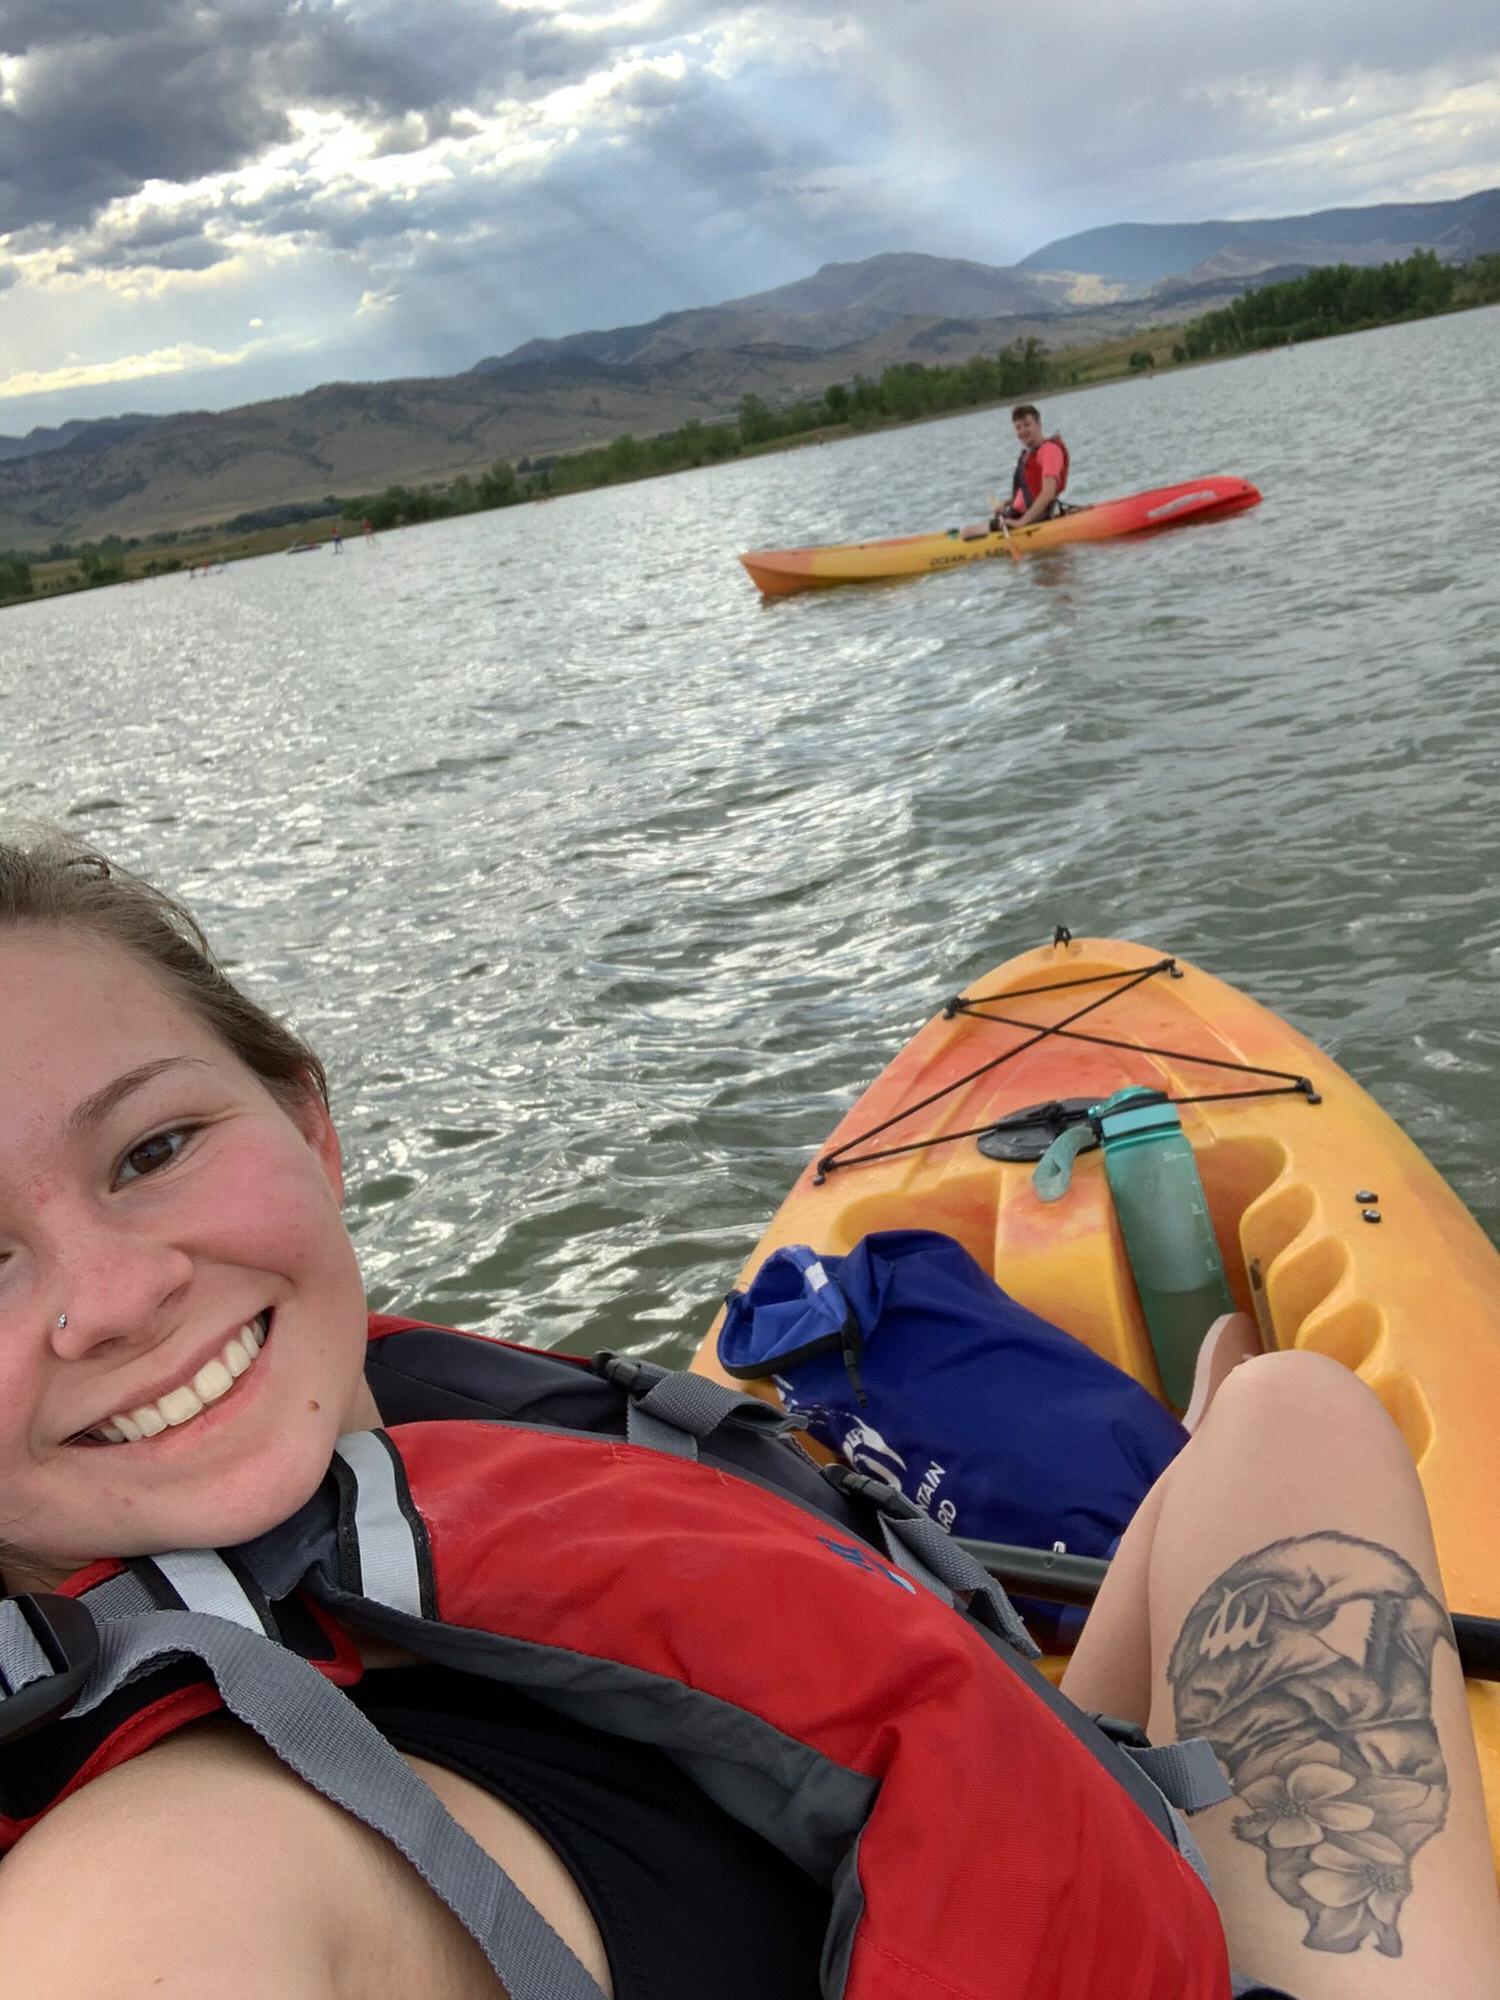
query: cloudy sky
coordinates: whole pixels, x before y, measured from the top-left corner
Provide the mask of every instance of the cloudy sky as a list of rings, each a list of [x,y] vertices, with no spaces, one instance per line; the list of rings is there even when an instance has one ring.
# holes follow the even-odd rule
[[[1500,183],[1500,7],[1487,0],[966,0],[865,0],[843,12],[814,0],[716,6],[711,0],[0,0],[0,432],[116,410],[227,406],[332,379],[451,372],[533,336],[641,320],[802,277],[822,262],[905,248],[1007,263],[1057,236],[1101,223],[1274,215],[1336,205],[1455,196]]]

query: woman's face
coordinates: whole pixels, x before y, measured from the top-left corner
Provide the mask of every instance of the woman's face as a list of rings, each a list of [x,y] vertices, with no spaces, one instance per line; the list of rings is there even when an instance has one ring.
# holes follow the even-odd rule
[[[318,1486],[339,1433],[378,1421],[362,1377],[366,1304],[340,1208],[342,1185],[337,1138],[318,1100],[290,1115],[246,1066],[128,953],[73,933],[40,926],[0,933],[0,1542],[27,1559],[4,1561],[8,1588],[43,1585],[94,1558],[236,1544],[287,1516]]]

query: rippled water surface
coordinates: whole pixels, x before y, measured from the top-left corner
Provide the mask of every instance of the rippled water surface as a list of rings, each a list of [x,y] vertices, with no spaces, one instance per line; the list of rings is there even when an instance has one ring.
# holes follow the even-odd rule
[[[353,1174],[353,1217],[376,1299],[544,1343],[686,1352],[786,1184],[856,1091],[950,989],[1066,924],[1171,948],[1248,987],[1330,1048],[1413,1131],[1493,1232],[1500,1224],[1500,929],[1494,892],[1497,759],[1500,313],[1487,311],[1050,400],[1043,417],[1068,435],[1080,500],[1223,470],[1255,479],[1267,504],[1244,517],[1172,535],[760,605],[735,550],[910,531],[977,517],[1014,456],[998,411],[384,537],[374,544],[97,593],[0,614],[0,813],[57,818],[187,895],[240,973],[294,1016],[328,1060]]]

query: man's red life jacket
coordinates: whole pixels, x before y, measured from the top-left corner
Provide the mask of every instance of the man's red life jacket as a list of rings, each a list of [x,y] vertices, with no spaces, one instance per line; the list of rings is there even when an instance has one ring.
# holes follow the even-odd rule
[[[0,1601],[0,1846],[13,1843],[60,1798],[220,1704],[250,1724],[293,1769],[393,1840],[478,1939],[513,2000],[584,2000],[598,1988],[550,1930],[338,1689],[361,1677],[356,1630],[472,1673],[516,1685],[597,1727],[660,1746],[720,1804],[827,1886],[832,1904],[821,1989],[832,2000],[1228,2000],[1229,1976],[1218,1912],[1158,1802],[1117,1747],[1050,1687],[1007,1637],[1009,1606],[957,1608],[943,1582],[949,1537],[859,1475],[814,1469],[767,1405],[618,1356],[582,1363],[401,1321],[373,1320],[369,1376],[389,1429],[345,1437],[323,1488],[283,1526],[239,1549],[94,1564],[49,1597]]]
[[[1042,476],[1037,466],[1042,448],[1040,444],[1023,450],[1018,459],[1013,477],[1012,507],[1016,513],[1023,513],[1039,498],[1042,488]],[[1067,485],[1070,466],[1070,458],[1067,447],[1060,435],[1055,434],[1042,442],[1056,445],[1062,454],[1063,466],[1054,503],[1060,498]]]

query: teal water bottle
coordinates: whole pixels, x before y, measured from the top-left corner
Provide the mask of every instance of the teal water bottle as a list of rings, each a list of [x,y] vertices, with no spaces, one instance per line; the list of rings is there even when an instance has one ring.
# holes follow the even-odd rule
[[[1197,1166],[1176,1107],[1158,1091],[1132,1086],[1094,1108],[1093,1122],[1102,1142],[1106,1174],[1150,1336],[1168,1398],[1178,1411],[1188,1406],[1198,1351],[1213,1320],[1234,1308]]]

